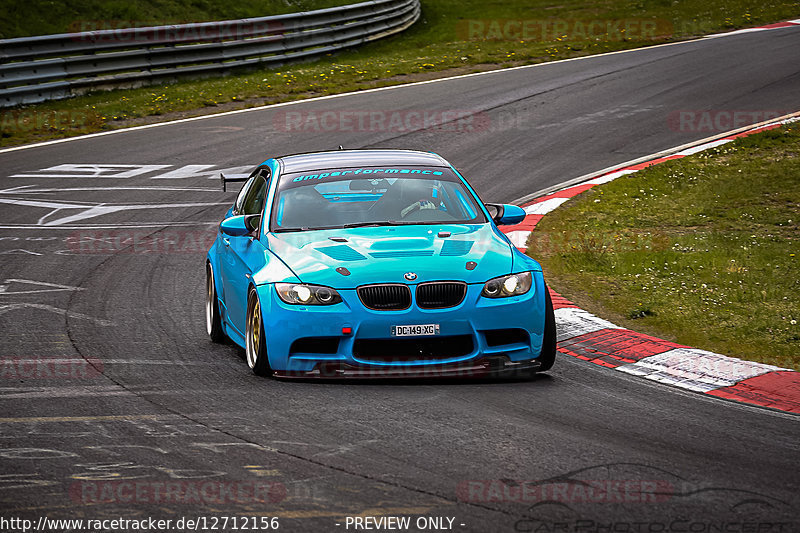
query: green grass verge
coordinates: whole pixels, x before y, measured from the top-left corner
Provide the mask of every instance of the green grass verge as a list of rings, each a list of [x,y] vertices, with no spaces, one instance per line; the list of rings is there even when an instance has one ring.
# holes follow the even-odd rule
[[[540,260],[552,287],[591,312],[629,328],[691,346],[741,358],[800,370],[800,135],[800,127],[796,124],[747,137],[690,157],[659,164],[585,192],[542,219],[530,238],[528,253]]]
[[[725,30],[798,17],[796,0],[780,0],[756,5],[744,0],[688,0],[677,3],[670,0],[643,1],[609,0],[588,4],[581,0],[566,0],[555,5],[543,0],[422,0],[423,12],[419,22],[401,34],[312,63],[196,81],[185,81],[143,88],[103,92],[0,112],[0,144],[8,146],[170,119],[433,78],[494,68],[522,65],[657,44]],[[106,11],[96,16],[89,10],[80,15],[89,19],[115,16]],[[526,32],[523,36],[521,25],[506,26],[506,21],[527,21]],[[226,10],[217,15],[224,18],[232,15]]]
[[[312,10],[353,3],[348,0],[293,0],[289,2],[282,0],[241,0],[231,1],[209,0],[26,0],[4,0],[0,5],[0,39],[74,32],[195,22],[238,19]]]

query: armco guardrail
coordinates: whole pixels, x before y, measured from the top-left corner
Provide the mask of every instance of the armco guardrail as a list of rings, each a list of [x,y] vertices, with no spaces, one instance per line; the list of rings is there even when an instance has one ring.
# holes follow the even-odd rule
[[[91,88],[108,88],[148,84],[161,79],[172,79],[183,76],[208,74],[261,64],[273,67],[322,55],[402,31],[415,22],[420,15],[420,0],[372,0],[367,2],[307,12],[237,20],[61,34],[0,40],[0,108],[68,97]]]

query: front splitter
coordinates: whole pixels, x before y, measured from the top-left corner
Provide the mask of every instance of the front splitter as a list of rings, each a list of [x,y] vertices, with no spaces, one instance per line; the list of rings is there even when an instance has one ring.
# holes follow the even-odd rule
[[[504,356],[491,356],[467,363],[443,365],[430,364],[401,366],[387,365],[378,365],[362,366],[337,362],[333,363],[327,362],[317,364],[313,370],[307,372],[287,371],[274,371],[272,376],[282,379],[434,379],[440,378],[453,379],[478,379],[492,377],[515,378],[527,378],[534,374],[542,365],[536,359],[514,363]]]

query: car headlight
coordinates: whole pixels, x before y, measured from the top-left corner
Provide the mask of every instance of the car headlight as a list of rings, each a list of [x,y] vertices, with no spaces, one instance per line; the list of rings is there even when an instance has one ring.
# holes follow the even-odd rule
[[[289,304],[302,305],[331,305],[342,302],[342,298],[337,291],[329,287],[316,285],[288,283],[275,283],[277,293],[282,301]]]
[[[532,285],[532,276],[530,272],[521,272],[523,273],[512,274],[491,279],[485,284],[482,292],[482,296],[490,298],[501,298],[521,295],[527,293],[530,289]]]

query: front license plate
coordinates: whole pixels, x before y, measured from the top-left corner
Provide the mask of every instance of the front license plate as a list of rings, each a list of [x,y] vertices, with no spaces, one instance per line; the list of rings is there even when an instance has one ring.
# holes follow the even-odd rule
[[[415,336],[434,336],[439,334],[440,328],[439,324],[425,324],[421,325],[399,325],[390,327],[392,336],[404,337]]]

